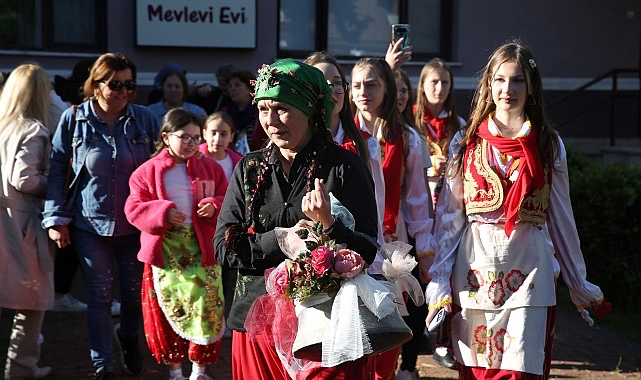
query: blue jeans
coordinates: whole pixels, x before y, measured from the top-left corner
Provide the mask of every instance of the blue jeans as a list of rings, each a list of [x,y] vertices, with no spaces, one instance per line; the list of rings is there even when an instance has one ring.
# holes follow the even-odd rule
[[[141,292],[141,284],[144,265],[137,258],[137,254],[140,248],[140,235],[136,234],[123,236],[109,237],[100,236],[90,232],[76,228],[71,228],[71,238],[79,256],[88,292],[88,300],[87,319],[90,342],[90,353],[94,368],[104,367],[109,372],[113,370],[112,331],[113,327],[112,323],[111,308],[114,292],[114,262],[117,266],[121,301],[120,334],[123,340],[136,337],[142,325]]]

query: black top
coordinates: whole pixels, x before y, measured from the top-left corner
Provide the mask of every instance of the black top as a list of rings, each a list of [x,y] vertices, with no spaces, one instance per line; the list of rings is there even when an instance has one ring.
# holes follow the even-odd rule
[[[279,247],[274,232],[274,227],[293,227],[300,219],[308,219],[301,210],[302,197],[306,194],[308,163],[308,158],[318,150],[318,142],[312,141],[296,156],[291,168],[289,179],[283,172],[275,153],[271,155],[268,164],[270,170],[261,191],[264,196],[256,205],[258,218],[254,218],[255,235],[241,238],[237,255],[227,253],[224,244],[225,231],[232,225],[246,221],[249,201],[259,170],[269,149],[278,149],[269,147],[246,154],[236,167],[229,184],[218,220],[214,243],[218,262],[225,267],[238,269],[238,277],[235,295],[227,323],[233,330],[244,331],[244,322],[250,306],[257,297],[266,293],[264,275],[266,269],[278,266],[286,257]],[[372,243],[377,237],[377,212],[373,181],[369,172],[359,156],[328,142],[316,176],[324,180],[325,186],[355,217],[355,230],[370,237],[369,240],[355,233],[336,220],[329,231],[329,236],[338,243],[345,243],[347,247],[359,253],[367,263],[373,262],[377,249]]]

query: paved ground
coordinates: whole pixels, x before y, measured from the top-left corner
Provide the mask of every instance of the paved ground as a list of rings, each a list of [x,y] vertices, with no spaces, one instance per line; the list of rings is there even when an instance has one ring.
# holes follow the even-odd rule
[[[552,379],[641,379],[641,343],[634,342],[598,324],[591,328],[580,318],[575,310],[562,306],[558,311],[556,337],[553,353]],[[42,358],[40,364],[54,367],[53,375],[48,379],[90,379],[92,371],[88,353],[89,347],[86,328],[85,313],[59,313],[47,312],[43,330],[45,341],[42,347]],[[429,355],[420,355],[418,365],[421,380],[457,379],[457,372],[437,366]],[[115,379],[135,380],[140,379],[167,379],[167,369],[155,363],[144,346],[146,355],[146,370],[142,376],[124,376],[119,370],[118,362]],[[209,375],[218,380],[231,380],[230,357],[230,340],[224,340],[223,351],[217,364],[208,368]],[[0,363],[5,361],[12,312],[3,309],[0,318]],[[75,285],[73,291],[81,300],[83,296],[82,285]],[[186,375],[191,370],[187,363],[184,367]],[[118,318],[113,319],[117,324]]]

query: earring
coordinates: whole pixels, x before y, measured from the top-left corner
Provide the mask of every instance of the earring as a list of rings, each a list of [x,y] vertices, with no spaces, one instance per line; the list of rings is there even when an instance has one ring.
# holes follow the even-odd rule
[[[529,95],[528,97],[525,105],[537,105],[536,100],[533,95]]]

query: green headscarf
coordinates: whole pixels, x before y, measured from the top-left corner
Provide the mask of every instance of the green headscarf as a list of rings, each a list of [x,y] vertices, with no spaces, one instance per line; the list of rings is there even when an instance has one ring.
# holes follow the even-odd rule
[[[264,65],[259,71],[259,75],[255,82],[255,93],[254,98],[256,102],[263,99],[274,99],[292,105],[311,117],[314,122],[314,130],[318,131],[318,125],[329,129],[331,122],[331,114],[334,107],[331,90],[322,72],[316,68],[293,59],[282,59],[268,66]]]

